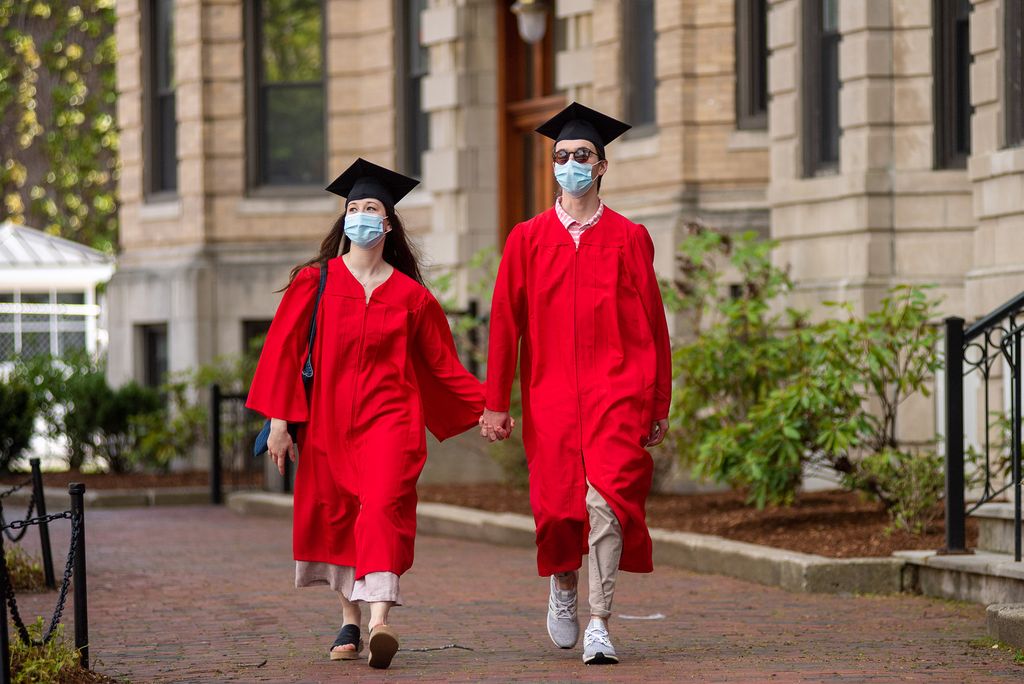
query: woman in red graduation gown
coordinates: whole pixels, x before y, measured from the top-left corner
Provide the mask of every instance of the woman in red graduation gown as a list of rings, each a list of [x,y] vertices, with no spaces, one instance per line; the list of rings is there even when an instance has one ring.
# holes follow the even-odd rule
[[[474,426],[483,409],[483,387],[459,362],[445,313],[425,286],[394,206],[418,182],[360,159],[326,189],[347,198],[346,209],[323,242],[318,257],[295,269],[268,333],[246,405],[273,420],[268,452],[283,472],[284,459],[299,454],[294,497],[294,547],[297,586],[327,585],[340,593],[345,622],[331,650],[332,660],[357,659],[362,648],[360,602],[370,603],[369,665],[387,668],[399,644],[387,622],[389,607],[401,604],[398,578],[412,566],[416,523],[416,483],[426,457],[425,425],[441,441]],[[308,401],[299,372],[306,356],[309,327],[323,268],[328,275],[319,308],[313,354],[314,377]],[[295,450],[287,430],[287,423],[302,423]]]

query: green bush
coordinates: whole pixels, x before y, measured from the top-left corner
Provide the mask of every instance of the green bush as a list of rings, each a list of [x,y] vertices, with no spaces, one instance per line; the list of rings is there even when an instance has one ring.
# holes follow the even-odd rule
[[[37,408],[31,389],[19,381],[15,380],[10,382],[0,383],[0,472],[10,472],[12,467],[20,457],[23,451],[27,448],[34,433],[34,422],[37,415]]]
[[[113,391],[105,385],[96,403],[95,443],[95,455],[103,459],[110,471],[118,473],[130,472],[140,460],[139,446],[146,428],[166,419],[164,401],[158,391],[130,382]]]
[[[98,419],[98,397],[104,397],[108,391],[103,365],[83,352],[59,358],[44,355],[16,361],[11,377],[31,389],[34,401],[44,421],[47,436],[54,441],[66,440],[68,465],[73,470],[79,470],[93,447],[93,439]]]
[[[678,346],[674,353],[675,389],[672,414],[675,430],[686,438],[677,441],[680,458],[700,475],[746,491],[756,506],[792,503],[807,464],[833,470],[846,488],[861,491],[885,505],[895,525],[919,532],[929,521],[942,486],[942,466],[933,449],[907,450],[896,437],[899,408],[911,395],[929,395],[929,384],[940,365],[937,353],[939,332],[931,323],[937,316],[937,303],[924,288],[903,286],[892,289],[876,310],[858,319],[848,305],[832,305],[837,315],[810,326],[804,313],[789,310],[775,313],[775,300],[791,289],[786,272],[771,264],[771,245],[750,234],[731,240],[700,227],[694,227],[680,254],[683,279],[674,285],[672,301],[689,312],[700,328],[694,339]],[[722,262],[729,261],[741,282],[726,293],[722,282]]]
[[[4,550],[7,569],[13,588],[17,593],[42,591],[45,587],[45,579],[40,559],[30,556],[20,545],[12,544]]]

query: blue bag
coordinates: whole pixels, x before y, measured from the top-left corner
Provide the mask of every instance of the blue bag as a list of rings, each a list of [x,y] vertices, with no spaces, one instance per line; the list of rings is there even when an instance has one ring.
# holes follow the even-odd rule
[[[321,264],[320,275],[320,280],[309,331],[307,355],[301,374],[307,400],[312,386],[313,376],[312,354],[316,330],[316,322],[321,298],[325,287],[327,276],[327,268]],[[255,440],[253,450],[254,456],[260,457],[268,451],[267,444],[271,429],[271,421],[267,419]],[[297,443],[297,435],[300,423],[288,423],[288,431],[293,443]]]

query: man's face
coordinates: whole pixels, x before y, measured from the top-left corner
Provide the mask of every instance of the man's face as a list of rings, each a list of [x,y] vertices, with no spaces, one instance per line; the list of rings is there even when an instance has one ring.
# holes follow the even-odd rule
[[[588,140],[578,139],[576,140],[561,140],[556,143],[553,154],[555,164],[557,164],[560,158],[565,160],[565,164],[572,160],[592,166],[592,177],[595,181],[607,171],[608,160],[598,160],[596,146]],[[580,161],[586,153],[579,150],[589,150],[586,161]]]

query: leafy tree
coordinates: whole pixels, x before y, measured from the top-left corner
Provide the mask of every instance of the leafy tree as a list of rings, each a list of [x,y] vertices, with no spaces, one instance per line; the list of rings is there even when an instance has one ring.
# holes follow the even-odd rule
[[[0,0],[0,35],[3,42],[0,58],[0,219],[24,223],[111,253],[116,243],[117,223],[115,185],[118,174],[115,83],[114,0]]]

